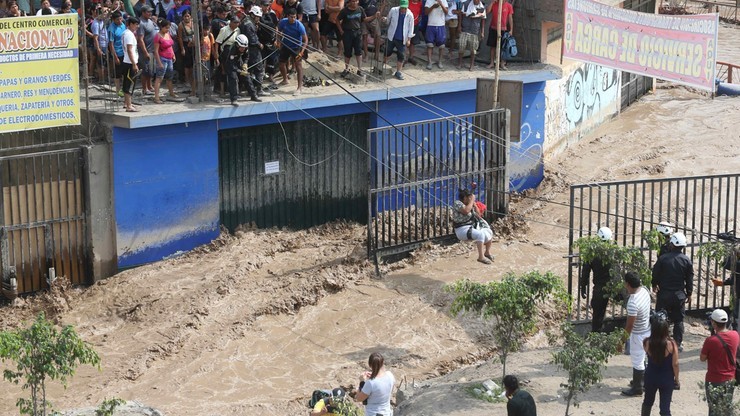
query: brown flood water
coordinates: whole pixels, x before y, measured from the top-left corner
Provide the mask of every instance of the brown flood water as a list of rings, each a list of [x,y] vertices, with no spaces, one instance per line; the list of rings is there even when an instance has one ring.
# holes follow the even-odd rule
[[[72,293],[62,321],[76,326],[83,337],[93,343],[103,359],[101,372],[82,367],[66,391],[54,386],[49,393],[58,408],[86,407],[111,397],[138,400],[171,415],[306,415],[305,401],[313,389],[355,385],[370,351],[382,351],[398,381],[412,382],[427,379],[488,357],[491,345],[483,325],[473,318],[451,318],[447,313],[450,299],[441,286],[462,277],[483,280],[497,277],[508,271],[545,270],[566,273],[562,255],[567,252],[567,231],[534,222],[518,236],[495,244],[495,266],[476,264],[468,245],[419,250],[412,259],[386,269],[386,279],[374,280],[371,264],[347,260],[347,256],[363,252],[364,227],[333,224],[304,232],[265,231],[240,233],[180,258],[127,271],[85,291]],[[681,88],[659,88],[553,162],[549,169],[560,173],[559,179],[544,184],[541,192],[567,203],[567,184],[593,180],[646,177],[650,163],[664,165],[658,176],[677,176],[740,171],[740,98],[710,98]],[[567,207],[525,202],[518,208],[539,221],[567,225]],[[740,63],[740,28],[722,24],[719,60]],[[19,388],[4,383],[0,414],[13,414]],[[28,314],[27,310],[4,309],[2,313]],[[529,343],[537,348],[540,338]]]

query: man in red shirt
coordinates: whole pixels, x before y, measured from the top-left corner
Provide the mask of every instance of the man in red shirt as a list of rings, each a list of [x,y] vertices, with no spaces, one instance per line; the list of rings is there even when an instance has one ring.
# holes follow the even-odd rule
[[[410,0],[409,4],[407,9],[411,12],[414,17],[414,26],[413,31],[414,35],[411,41],[409,48],[409,52],[407,57],[407,61],[413,65],[416,65],[415,52],[415,45],[417,45],[421,42],[422,30],[420,29],[420,25],[423,7],[423,0]]]
[[[734,386],[735,382],[735,364],[740,337],[737,331],[727,329],[728,315],[724,310],[716,309],[711,313],[711,322],[714,334],[705,339],[700,355],[700,360],[707,363],[707,372],[705,378],[706,397],[709,408],[709,416],[720,416],[732,414]]]
[[[496,63],[497,22],[501,29],[502,39],[504,33],[508,33],[513,37],[513,7],[507,0],[496,0],[489,5],[486,11],[488,15],[492,16],[489,33],[487,40],[487,44],[490,48],[490,63],[487,68],[493,68]],[[498,17],[499,1],[503,1],[501,17]],[[507,69],[506,62],[502,60],[499,68],[503,70]]]

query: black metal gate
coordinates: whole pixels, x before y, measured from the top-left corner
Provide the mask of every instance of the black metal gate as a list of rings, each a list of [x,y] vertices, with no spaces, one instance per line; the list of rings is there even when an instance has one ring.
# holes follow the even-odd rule
[[[347,219],[364,223],[367,189],[367,181],[363,168],[368,158],[363,152],[365,133],[369,125],[369,114],[354,115],[319,119],[323,125],[314,120],[308,120],[220,131],[219,138],[220,217],[222,224],[232,231],[239,225],[251,225],[259,227],[287,226],[297,228],[305,228],[338,219]]]
[[[32,292],[46,287],[50,269],[54,268],[56,276],[67,276],[73,284],[89,283],[90,272],[88,264],[84,196],[83,164],[82,149],[78,148],[0,157],[0,275],[4,277],[14,269],[17,275],[19,293]]]
[[[614,239],[618,244],[638,247],[643,251],[652,266],[658,254],[650,250],[642,238],[643,231],[653,228],[661,221],[673,222],[677,231],[685,233],[688,243],[686,253],[692,260],[695,272],[694,293],[687,306],[687,311],[700,311],[728,305],[730,289],[716,288],[707,280],[715,277],[724,279],[726,272],[714,262],[709,262],[697,255],[698,246],[708,241],[716,240],[719,233],[738,229],[738,201],[740,197],[740,174],[640,180],[574,185],[570,187],[570,215],[568,289],[577,301],[573,317],[578,320],[590,319],[590,299],[584,301],[578,296],[578,282],[581,270],[579,258],[573,251],[573,242],[581,237],[594,234],[602,226],[608,226],[614,232]],[[615,316],[620,313],[612,309],[611,314]]]
[[[488,217],[505,215],[507,207],[508,176],[506,171],[508,140],[507,110],[499,109],[367,130],[368,153],[377,156],[369,164],[370,187],[368,201],[368,252],[371,257],[410,251],[425,241],[454,235],[449,208],[457,198],[459,188],[477,184],[476,196],[487,205]]]

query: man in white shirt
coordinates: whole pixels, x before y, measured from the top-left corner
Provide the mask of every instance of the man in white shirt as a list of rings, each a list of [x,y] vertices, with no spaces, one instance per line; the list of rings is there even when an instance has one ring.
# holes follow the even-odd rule
[[[427,53],[428,63],[426,67],[428,70],[432,70],[432,56],[434,47],[439,48],[439,55],[437,65],[439,69],[443,68],[441,61],[443,52],[445,46],[446,38],[445,18],[448,11],[448,5],[447,0],[426,0],[424,10],[428,17],[428,21],[425,36],[427,44]]]
[[[639,396],[643,394],[643,387],[645,368],[645,357],[646,353],[643,346],[644,339],[650,336],[650,324],[649,324],[651,304],[651,298],[650,293],[646,288],[642,286],[639,275],[633,272],[629,272],[624,275],[624,286],[629,295],[627,303],[627,321],[625,329],[629,335],[630,353],[630,357],[633,369],[633,378],[631,387],[627,390],[622,391],[622,395],[629,396]]]
[[[136,77],[140,74],[137,63],[139,58],[137,46],[137,39],[135,34],[139,26],[140,22],[138,18],[134,17],[129,17],[127,24],[127,28],[124,32],[122,38],[124,53],[122,68],[123,72],[123,81],[124,105],[126,112],[139,112],[132,104],[132,97],[134,89]]]

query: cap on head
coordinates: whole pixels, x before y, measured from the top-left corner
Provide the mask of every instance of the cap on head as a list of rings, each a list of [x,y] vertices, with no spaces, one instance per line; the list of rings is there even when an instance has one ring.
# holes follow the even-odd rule
[[[400,0],[400,2],[399,6],[401,7],[408,8],[409,4],[409,1],[407,0]]]
[[[252,14],[258,17],[261,17],[262,15],[262,11],[260,7],[256,5],[254,5],[250,10],[250,14]]]
[[[612,238],[612,232],[610,228],[606,227],[602,227],[597,231],[597,235],[601,240],[606,241],[610,241]]]
[[[727,323],[728,321],[728,317],[727,313],[723,310],[721,309],[717,309],[713,311],[711,315],[711,319],[715,322],[720,323]]]
[[[336,388],[332,390],[332,398],[339,399],[343,399],[345,396],[345,392],[343,389],[339,388]]]
[[[670,236],[673,232],[673,224],[672,224],[668,222],[660,222],[656,227],[656,231],[665,236]]]
[[[677,233],[672,234],[670,238],[670,242],[673,246],[678,247],[686,247],[687,243],[687,240],[684,234],[680,232],[675,232]]]

